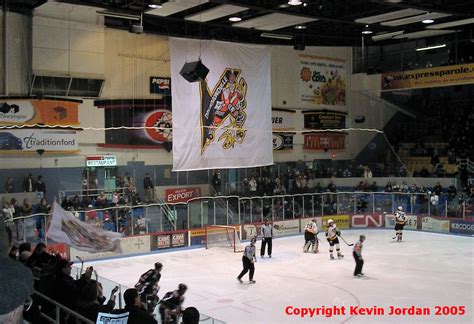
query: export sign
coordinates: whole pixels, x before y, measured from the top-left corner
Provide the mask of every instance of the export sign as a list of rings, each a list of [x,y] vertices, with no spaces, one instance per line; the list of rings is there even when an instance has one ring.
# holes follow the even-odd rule
[[[201,189],[198,187],[194,188],[178,188],[166,189],[165,192],[165,200],[167,203],[171,203],[188,202],[191,198],[200,197],[201,195]]]
[[[474,235],[474,223],[473,221],[459,220],[451,220],[450,232],[454,233],[465,234]]]
[[[423,217],[422,220],[422,230],[427,231],[446,233],[449,233],[450,228],[449,223],[451,221],[442,219],[437,219],[433,217]]]
[[[461,65],[457,65],[437,67],[399,72],[389,73],[383,73],[381,76],[381,86],[382,90],[389,90],[404,89],[448,86],[460,84],[469,84],[474,82],[474,64],[465,64]]]
[[[384,219],[383,215],[381,214],[377,214],[375,215],[352,215],[351,218],[351,228],[378,228],[383,227]]]

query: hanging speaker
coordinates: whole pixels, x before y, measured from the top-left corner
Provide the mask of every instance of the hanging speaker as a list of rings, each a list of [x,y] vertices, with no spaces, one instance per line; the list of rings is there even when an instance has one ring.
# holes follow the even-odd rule
[[[181,75],[189,82],[195,82],[199,80],[204,80],[206,77],[209,71],[209,69],[199,60],[200,61],[189,62],[185,63],[182,68],[180,72]]]
[[[172,142],[170,141],[165,141],[167,142],[163,142],[162,145],[164,149],[168,152],[171,152],[172,150]]]

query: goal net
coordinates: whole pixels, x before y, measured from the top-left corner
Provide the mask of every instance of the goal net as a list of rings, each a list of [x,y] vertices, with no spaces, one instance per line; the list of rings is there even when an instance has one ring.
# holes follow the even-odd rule
[[[244,250],[239,238],[239,234],[236,228],[232,226],[224,226],[214,225],[206,227],[205,237],[205,241],[206,249],[213,247],[220,247],[232,249],[235,252],[240,252]]]

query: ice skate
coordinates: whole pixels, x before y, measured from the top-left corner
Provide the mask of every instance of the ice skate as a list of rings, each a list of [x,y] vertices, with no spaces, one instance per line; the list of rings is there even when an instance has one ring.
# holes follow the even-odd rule
[[[237,276],[237,280],[241,283],[243,283],[243,281],[239,278]]]
[[[256,282],[256,281],[252,279],[248,281],[250,282],[248,283],[255,284]]]
[[[343,256],[340,252],[337,256],[338,256],[338,259],[340,259],[344,258],[344,254]]]
[[[331,254],[330,255],[330,260],[335,260],[334,256]]]

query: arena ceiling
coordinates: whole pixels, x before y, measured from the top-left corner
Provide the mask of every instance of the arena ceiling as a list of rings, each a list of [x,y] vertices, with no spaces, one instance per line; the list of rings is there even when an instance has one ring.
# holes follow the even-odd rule
[[[259,0],[90,0],[58,0],[54,1],[34,0],[5,1],[9,10],[22,12],[34,10],[48,16],[48,12],[67,11],[71,20],[76,20],[76,15],[90,15],[89,20],[97,21],[97,16],[104,17],[104,24],[109,27],[127,29],[132,25],[143,25],[143,32],[171,36],[205,39],[215,39],[233,42],[288,45],[303,44],[307,46],[359,46],[363,34],[367,43],[376,45],[397,42],[407,39],[417,39],[443,35],[453,35],[457,33],[467,33],[471,39],[474,26],[474,5],[472,0],[277,0],[273,1]],[[421,22],[428,19],[434,20],[429,25]],[[240,21],[229,21],[230,17],[240,18]]]

